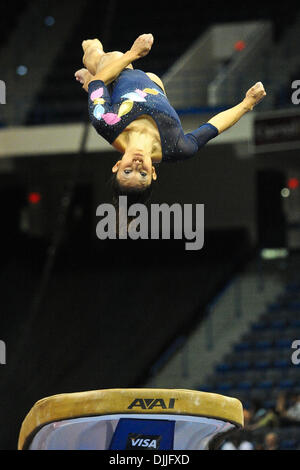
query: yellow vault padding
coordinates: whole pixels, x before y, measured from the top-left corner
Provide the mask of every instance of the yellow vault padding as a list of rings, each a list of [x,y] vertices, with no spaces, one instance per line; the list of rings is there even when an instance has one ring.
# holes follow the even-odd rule
[[[138,389],[125,388],[123,389],[107,389],[54,395],[37,401],[23,421],[19,436],[18,449],[23,449],[28,442],[41,427],[51,422],[81,417],[118,414],[165,414],[198,416],[218,419],[230,422],[239,427],[244,426],[242,403],[237,399],[212,393],[181,389],[137,388]]]

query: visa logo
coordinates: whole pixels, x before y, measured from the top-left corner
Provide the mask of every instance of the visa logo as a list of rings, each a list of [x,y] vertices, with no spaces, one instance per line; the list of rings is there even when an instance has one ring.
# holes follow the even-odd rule
[[[148,435],[142,434],[130,433],[128,436],[127,442],[126,449],[135,449],[140,448],[153,450],[154,449],[159,449],[162,436],[158,435]]]
[[[132,447],[145,447],[157,449],[157,442],[154,438],[153,440],[147,439],[143,439],[140,438],[136,439],[132,439],[131,443],[132,445]]]

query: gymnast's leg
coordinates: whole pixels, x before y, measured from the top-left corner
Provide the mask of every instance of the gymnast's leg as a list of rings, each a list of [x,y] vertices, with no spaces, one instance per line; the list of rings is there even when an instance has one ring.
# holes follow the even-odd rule
[[[83,41],[82,46],[84,52],[83,61],[86,68],[82,68],[75,73],[76,80],[80,82],[83,86],[83,87],[87,92],[87,83],[100,71],[109,64],[121,58],[124,54],[121,52],[117,51],[106,53],[103,50],[101,42],[97,39],[87,40]],[[166,94],[163,83],[160,78],[156,75],[152,73],[148,72],[147,74],[151,80],[161,87]],[[135,41],[133,46],[142,38],[146,36],[146,38],[153,35],[143,35]],[[128,64],[125,68],[133,69],[132,64]],[[153,36],[152,41],[153,43]]]
[[[162,81],[156,74],[149,72],[145,73],[148,75],[150,79],[158,85],[161,87],[164,92],[166,95],[166,93],[163,82]]]
[[[89,82],[93,76],[110,63],[114,61],[124,55],[122,52],[116,51],[105,53],[102,46],[101,42],[97,39],[91,40],[86,40],[82,42],[82,46],[84,54],[83,59],[83,63],[86,67],[76,71],[75,76],[76,80],[82,84],[84,89],[86,89],[85,84]],[[125,68],[133,69],[132,63]]]

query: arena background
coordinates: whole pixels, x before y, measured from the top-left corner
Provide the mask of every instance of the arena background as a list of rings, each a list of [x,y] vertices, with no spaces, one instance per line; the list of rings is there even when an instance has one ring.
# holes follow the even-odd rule
[[[221,10],[207,3],[195,12],[195,2],[153,2],[144,6],[139,2],[81,0],[75,3],[64,1],[20,1],[17,6],[2,0],[0,8],[0,78],[3,82],[0,110],[0,203],[1,210],[0,253],[0,338],[5,347],[0,366],[0,449],[15,449],[22,419],[37,400],[53,394],[106,388],[146,386],[187,388],[217,392],[241,398],[246,410],[260,412],[263,416],[278,415],[278,397],[285,391],[288,407],[300,391],[299,366],[292,361],[292,343],[300,337],[299,221],[300,181],[299,149],[300,119],[296,80],[300,80],[300,59],[295,46],[300,37],[300,8],[286,8],[285,3],[255,7],[242,4]],[[188,162],[173,165],[161,164],[158,169],[159,180],[154,191],[153,202],[205,204],[205,245],[200,251],[185,251],[184,240],[98,240],[95,233],[97,205],[110,201],[109,181],[112,164],[117,156],[88,125],[86,95],[72,75],[82,64],[82,39],[99,37],[107,50],[127,50],[138,34],[152,32],[155,39],[152,51],[135,67],[158,74],[165,82],[167,94],[179,113],[186,131],[197,127],[214,114],[237,103],[255,81],[262,81],[267,91],[265,100],[232,129],[210,143]],[[280,448],[293,449],[300,447],[299,426],[280,417],[248,433],[247,438],[257,448],[263,448],[265,435],[271,430],[277,433]]]

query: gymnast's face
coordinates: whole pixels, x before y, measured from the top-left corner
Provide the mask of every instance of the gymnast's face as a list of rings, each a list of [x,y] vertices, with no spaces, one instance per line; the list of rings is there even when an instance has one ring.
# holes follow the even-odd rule
[[[145,187],[150,185],[152,180],[156,180],[157,176],[150,156],[145,156],[142,152],[138,152],[132,153],[125,152],[121,160],[116,163],[112,169],[112,173],[117,173],[117,178],[120,184],[124,187]]]

